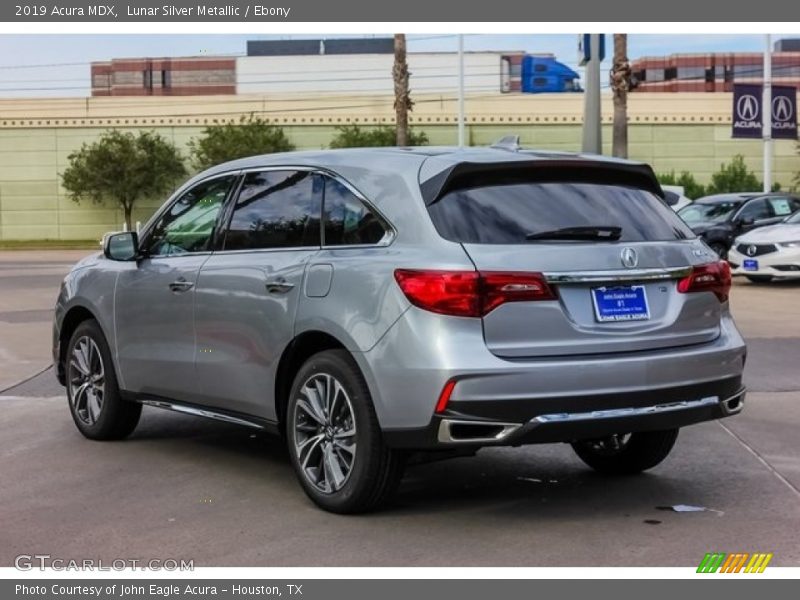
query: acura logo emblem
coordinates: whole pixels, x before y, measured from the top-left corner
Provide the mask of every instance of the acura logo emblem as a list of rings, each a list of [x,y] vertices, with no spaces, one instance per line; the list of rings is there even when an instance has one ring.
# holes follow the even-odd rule
[[[736,110],[740,120],[750,121],[755,120],[758,115],[759,109],[759,103],[756,97],[748,94],[749,95],[742,95],[737,102],[736,106]]]
[[[638,257],[637,253],[633,248],[629,247],[624,247],[621,252],[621,261],[623,265],[627,268],[635,268],[638,264]]]
[[[746,249],[746,254],[751,257],[756,255],[757,251],[757,247],[754,245],[749,245]]]
[[[791,101],[786,96],[778,96],[773,99],[772,110],[773,117],[776,121],[783,122],[789,121],[793,116],[793,109]]]

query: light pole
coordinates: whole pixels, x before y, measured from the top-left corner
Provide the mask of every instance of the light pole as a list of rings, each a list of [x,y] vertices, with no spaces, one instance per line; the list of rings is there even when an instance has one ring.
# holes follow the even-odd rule
[[[762,118],[763,158],[763,191],[768,194],[772,189],[772,88],[772,67],[771,34],[765,34],[765,46],[763,62]]]
[[[464,70],[464,35],[459,33],[458,38],[458,147],[463,148],[465,144],[465,111],[464,104],[465,86],[464,81],[465,77]]]
[[[582,151],[587,153],[602,154],[601,123],[600,84],[600,34],[589,34],[589,59],[586,64],[585,71],[586,88],[584,94],[584,114]]]

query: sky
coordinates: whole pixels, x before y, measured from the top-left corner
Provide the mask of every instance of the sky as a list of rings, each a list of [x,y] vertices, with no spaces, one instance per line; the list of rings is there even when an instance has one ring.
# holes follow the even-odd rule
[[[114,58],[213,55],[239,56],[246,54],[246,40],[271,39],[293,39],[315,37],[364,37],[335,35],[325,36],[290,36],[221,34],[217,35],[181,34],[159,35],[130,34],[100,35],[71,34],[67,35],[0,35],[0,97],[90,96],[90,62]],[[645,56],[660,56],[676,53],[764,51],[764,35],[681,35],[629,34],[629,59]],[[465,50],[520,50],[530,53],[552,53],[562,62],[581,72],[577,65],[577,35],[493,35],[474,34],[465,36]],[[429,51],[457,51],[457,38],[455,34],[421,34],[408,36],[408,52]],[[610,67],[608,56],[602,67]]]

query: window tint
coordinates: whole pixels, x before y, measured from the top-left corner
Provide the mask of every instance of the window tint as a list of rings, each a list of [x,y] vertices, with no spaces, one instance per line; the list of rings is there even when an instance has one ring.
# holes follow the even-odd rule
[[[320,221],[322,190],[322,182],[320,176],[308,172],[294,171],[266,171],[247,174],[238,197],[224,243],[225,250],[316,246],[320,246]]]
[[[232,175],[218,178],[196,185],[175,201],[159,219],[145,242],[146,250],[150,255],[177,255],[189,252],[201,252],[209,249],[218,214],[236,176]]]
[[[380,219],[361,202],[346,186],[331,178],[325,178],[324,215],[324,243],[329,246],[338,245],[376,244],[385,236],[386,229]]]
[[[744,206],[737,217],[739,220],[751,218],[755,220],[771,218],[772,216],[771,210],[767,200],[762,198],[750,201]]]
[[[624,186],[589,183],[540,183],[536,182],[488,186],[452,191],[430,206],[429,213],[439,233],[447,239],[458,242],[496,244],[530,243],[526,238],[534,234],[568,227],[597,226],[621,227],[621,241],[669,240],[692,238],[694,233],[677,216],[654,195],[646,191]]]
[[[776,217],[787,216],[800,208],[800,202],[799,202],[793,198],[780,197],[769,198],[769,202]]]

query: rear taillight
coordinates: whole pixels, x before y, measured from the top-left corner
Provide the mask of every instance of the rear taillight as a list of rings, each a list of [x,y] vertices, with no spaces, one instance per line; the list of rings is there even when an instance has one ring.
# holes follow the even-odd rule
[[[714,293],[721,303],[728,299],[732,281],[730,267],[727,262],[722,261],[693,267],[691,274],[679,281],[677,288],[679,292],[683,293],[706,292],[706,291]]]
[[[545,280],[541,273],[497,272],[480,272],[481,280],[483,314],[487,314],[496,307],[507,302],[551,300],[556,298],[555,294]]]
[[[449,380],[445,385],[442,390],[438,399],[435,410],[436,414],[444,412],[449,402],[451,396],[456,384],[456,380]]]
[[[395,278],[403,292],[412,304],[428,311],[455,316],[479,317],[484,316],[503,303],[510,302],[548,300],[555,299],[555,294],[540,273],[500,272],[454,271],[432,271],[397,269],[395,273]]]

